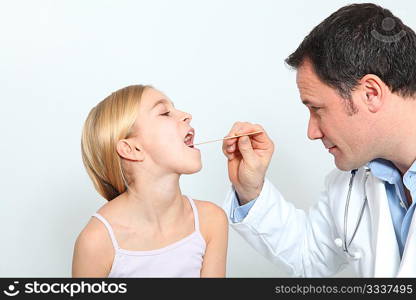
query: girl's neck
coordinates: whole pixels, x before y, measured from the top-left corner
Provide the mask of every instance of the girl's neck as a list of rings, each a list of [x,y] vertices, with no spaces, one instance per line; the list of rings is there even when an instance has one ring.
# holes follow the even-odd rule
[[[133,215],[135,220],[140,220],[140,223],[146,222],[147,223],[157,224],[163,227],[175,222],[184,215],[185,203],[179,185],[179,174],[171,174],[163,176],[153,176],[148,174],[145,176],[137,176],[134,182],[129,185],[129,188],[125,194],[124,200],[130,215]]]

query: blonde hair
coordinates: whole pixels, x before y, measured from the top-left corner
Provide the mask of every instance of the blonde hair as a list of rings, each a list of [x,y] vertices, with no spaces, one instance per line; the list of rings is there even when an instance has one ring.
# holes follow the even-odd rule
[[[84,124],[81,141],[82,160],[89,176],[93,182],[95,188],[99,194],[109,201],[126,191],[128,186],[127,181],[122,166],[120,157],[117,152],[116,147],[119,140],[130,137],[132,128],[136,120],[139,106],[143,92],[147,88],[152,88],[151,86],[143,85],[131,85],[118,90],[114,92],[99,103],[91,110]]]

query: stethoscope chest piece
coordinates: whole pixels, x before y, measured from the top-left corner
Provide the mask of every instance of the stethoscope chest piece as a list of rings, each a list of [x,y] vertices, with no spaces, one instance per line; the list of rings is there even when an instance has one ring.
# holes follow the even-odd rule
[[[343,249],[344,252],[351,258],[355,260],[358,260],[362,258],[362,253],[359,251],[353,251],[353,252],[348,249],[347,250]],[[343,248],[343,242],[341,238],[336,238],[334,241],[337,247],[342,248]]]

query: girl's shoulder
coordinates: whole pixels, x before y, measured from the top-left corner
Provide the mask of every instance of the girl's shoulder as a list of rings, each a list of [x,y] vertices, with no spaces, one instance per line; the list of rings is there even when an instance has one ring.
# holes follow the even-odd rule
[[[228,228],[228,220],[227,216],[225,212],[221,207],[214,203],[209,201],[197,200],[194,199],[194,202],[197,208],[199,217],[200,230],[206,241],[209,241],[213,236],[217,234],[217,232],[226,231]]]
[[[85,251],[94,252],[97,250],[101,250],[105,249],[110,250],[107,252],[112,252],[113,245],[112,244],[111,238],[107,229],[103,223],[95,217],[91,217],[88,222],[80,233],[77,238],[76,243],[79,246]]]
[[[78,277],[106,277],[110,271],[115,250],[112,244],[112,242],[107,230],[101,221],[92,216],[89,221],[77,237],[74,247],[73,268],[73,276]]]
[[[76,245],[80,248],[85,252],[93,253],[99,250],[102,255],[111,258],[114,254],[115,250],[111,235],[114,234],[110,224],[105,225],[102,219],[101,220],[93,214],[79,235],[76,241]],[[111,223],[113,216],[119,206],[118,201],[113,200],[106,203],[99,208],[97,212],[105,222]],[[108,225],[111,228],[107,228]]]
[[[193,199],[194,202],[198,210],[198,214],[202,217],[209,218],[217,218],[226,217],[225,211],[219,206],[213,202],[201,200]]]

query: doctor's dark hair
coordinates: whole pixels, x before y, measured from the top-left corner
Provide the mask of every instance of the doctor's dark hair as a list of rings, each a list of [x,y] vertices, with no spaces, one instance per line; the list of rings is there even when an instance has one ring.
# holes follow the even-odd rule
[[[359,80],[367,74],[375,74],[389,87],[392,92],[404,97],[413,97],[416,92],[416,37],[415,32],[404,24],[388,10],[374,4],[366,3],[364,4],[354,4],[343,7],[331,15],[313,29],[304,39],[297,49],[284,61],[290,66],[296,69],[303,63],[304,59],[310,60],[318,77],[325,83],[336,89],[341,96],[346,99],[351,99],[351,93],[357,85]]]

